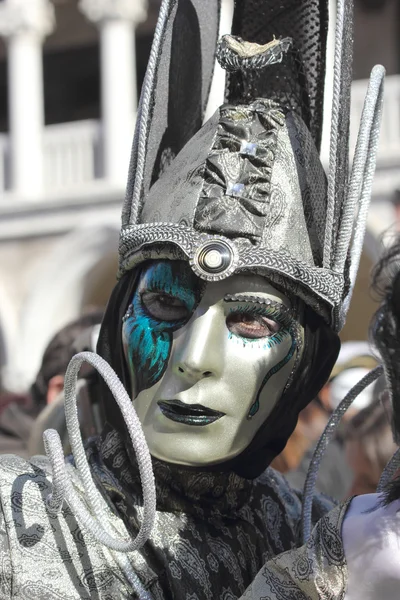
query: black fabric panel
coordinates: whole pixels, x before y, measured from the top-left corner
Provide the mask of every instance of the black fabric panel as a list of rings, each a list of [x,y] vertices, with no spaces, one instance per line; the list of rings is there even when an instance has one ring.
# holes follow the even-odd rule
[[[230,73],[228,77],[227,94],[227,102],[246,101],[247,97],[262,97],[274,100],[298,113],[310,129],[318,150],[321,140],[327,31],[328,27],[328,4],[326,0],[236,0],[232,29],[232,34],[240,37],[246,41],[265,44],[273,40],[290,37],[294,40],[294,49],[283,62],[269,66],[260,71]]]
[[[151,91],[152,101],[149,121],[146,125],[148,130],[146,156],[145,176],[142,193],[145,195],[150,187],[187,142],[201,127],[206,106],[213,73],[219,22],[219,0],[171,0],[171,10],[164,32],[161,49],[157,61],[155,88]],[[134,177],[135,173],[131,171],[130,176]],[[132,165],[133,171],[137,165]]]
[[[152,174],[151,185],[153,184],[180,150],[202,125],[202,107],[200,101],[202,94],[202,76],[201,43],[198,18],[195,10],[191,2],[181,2],[173,25],[172,34],[169,76],[168,115],[167,128],[161,140]],[[189,89],[191,98],[187,98]]]

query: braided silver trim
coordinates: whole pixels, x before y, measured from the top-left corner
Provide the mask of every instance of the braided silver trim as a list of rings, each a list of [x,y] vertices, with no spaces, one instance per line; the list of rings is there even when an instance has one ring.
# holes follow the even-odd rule
[[[335,270],[344,272],[348,254],[350,258],[350,267],[349,271],[350,285],[350,290],[342,305],[340,313],[340,328],[344,325],[352,296],[362,251],[371,196],[372,184],[375,170],[383,104],[383,90],[385,71],[382,66],[378,65],[372,69],[368,90],[365,98],[362,116],[359,129],[348,191],[338,238],[335,250]],[[353,215],[357,215],[356,222]]]
[[[76,470],[84,486],[86,500],[92,511],[89,511],[75,490],[68,472],[69,467],[65,463],[60,437],[55,430],[45,430],[44,435],[45,450],[52,467],[53,479],[52,493],[47,497],[47,507],[50,513],[56,514],[61,510],[64,500],[68,503],[81,525],[89,530],[98,541],[112,550],[125,553],[139,549],[148,539],[154,523],[156,507],[156,493],[151,458],[140,423],[128,394],[117,376],[107,362],[95,353],[83,352],[74,356],[71,360],[66,373],[64,386],[66,423],[72,452],[76,466]],[[76,401],[76,385],[78,372],[83,362],[88,362],[103,376],[122,412],[137,457],[143,492],[144,517],[138,534],[135,539],[120,540],[113,537],[112,524],[108,521],[106,504],[93,480],[81,438]]]
[[[383,471],[377,488],[377,493],[382,493],[393,477],[396,472],[400,467],[400,447],[394,454],[388,462]]]
[[[312,509],[315,485],[321,461],[328,445],[339,425],[343,416],[352,403],[363,390],[381,376],[383,372],[383,367],[379,365],[364,376],[346,395],[332,414],[322,434],[319,439],[310,463],[305,482],[303,493],[302,520],[302,540],[303,544],[307,543],[311,535],[312,521]]]
[[[194,267],[195,272],[203,279],[213,281],[223,279],[234,273],[243,270],[266,269],[277,272],[304,286],[332,307],[340,305],[344,283],[342,274],[318,267],[312,267],[290,258],[288,254],[282,251],[270,251],[266,249],[253,249],[248,243],[241,244],[219,236],[214,236],[198,232],[189,228],[171,223],[147,223],[124,229],[121,234],[119,251],[121,259],[119,276],[145,260],[142,253],[147,246],[158,244],[165,245],[165,249],[156,253],[161,258],[169,258],[171,254],[170,245],[176,246],[181,250],[192,266],[194,266],[196,253],[199,247],[211,240],[225,240],[238,256],[234,258],[234,268],[216,276],[208,276]]]
[[[150,117],[155,90],[155,82],[157,74],[157,69],[165,31],[168,24],[168,18],[177,2],[177,0],[163,0],[160,8],[147,68],[140,98],[129,170],[129,177],[126,195],[122,213],[122,217],[123,223],[127,221],[131,223],[136,222],[140,209],[146,160],[147,144],[148,137],[151,121]]]
[[[333,305],[340,301],[343,287],[343,279],[339,274],[332,271],[316,267],[311,267],[298,261],[291,259],[289,255],[283,252],[263,250],[246,249],[241,250],[238,269],[245,268],[263,267],[277,271],[294,280],[302,283],[319,296]]]

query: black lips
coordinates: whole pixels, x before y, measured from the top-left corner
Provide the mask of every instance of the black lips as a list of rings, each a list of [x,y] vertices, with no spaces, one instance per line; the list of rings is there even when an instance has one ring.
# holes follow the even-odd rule
[[[225,415],[225,413],[211,409],[199,404],[188,404],[174,398],[173,400],[161,400],[157,402],[159,407],[164,416],[174,421],[190,425],[207,425],[217,420]]]

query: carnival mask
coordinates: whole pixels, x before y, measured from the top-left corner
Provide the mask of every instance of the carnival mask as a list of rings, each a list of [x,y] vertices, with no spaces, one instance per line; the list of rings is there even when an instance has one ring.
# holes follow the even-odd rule
[[[186,261],[153,261],[143,270],[123,323],[123,343],[131,378],[132,397],[152,455],[168,462],[195,466],[219,463],[238,455],[246,448],[281,396],[300,358],[303,330],[294,316],[289,299],[271,285],[262,277],[251,274],[236,275],[219,282],[205,283],[194,274]]]

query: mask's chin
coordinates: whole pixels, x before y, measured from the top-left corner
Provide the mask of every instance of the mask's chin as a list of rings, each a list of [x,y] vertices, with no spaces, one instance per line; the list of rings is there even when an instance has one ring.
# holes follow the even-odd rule
[[[191,451],[188,453],[186,449],[189,442],[180,439],[178,435],[173,443],[164,444],[164,440],[160,445],[157,440],[153,440],[149,438],[149,449],[152,456],[157,459],[167,463],[179,465],[187,467],[206,469],[209,467],[216,467],[223,464],[241,454],[246,449],[238,447],[220,456],[215,454],[215,444],[211,453],[204,443],[198,444],[196,440],[190,439]]]
[[[152,387],[139,393],[133,403],[139,418],[151,455],[155,458],[168,463],[191,467],[204,467],[220,464],[242,452],[242,447],[227,447],[227,418],[224,412],[211,409],[204,405],[187,403],[175,398],[166,400],[160,398],[165,397],[169,398],[172,394],[168,393],[168,387],[163,389],[162,380]],[[213,402],[206,402],[207,406]]]

